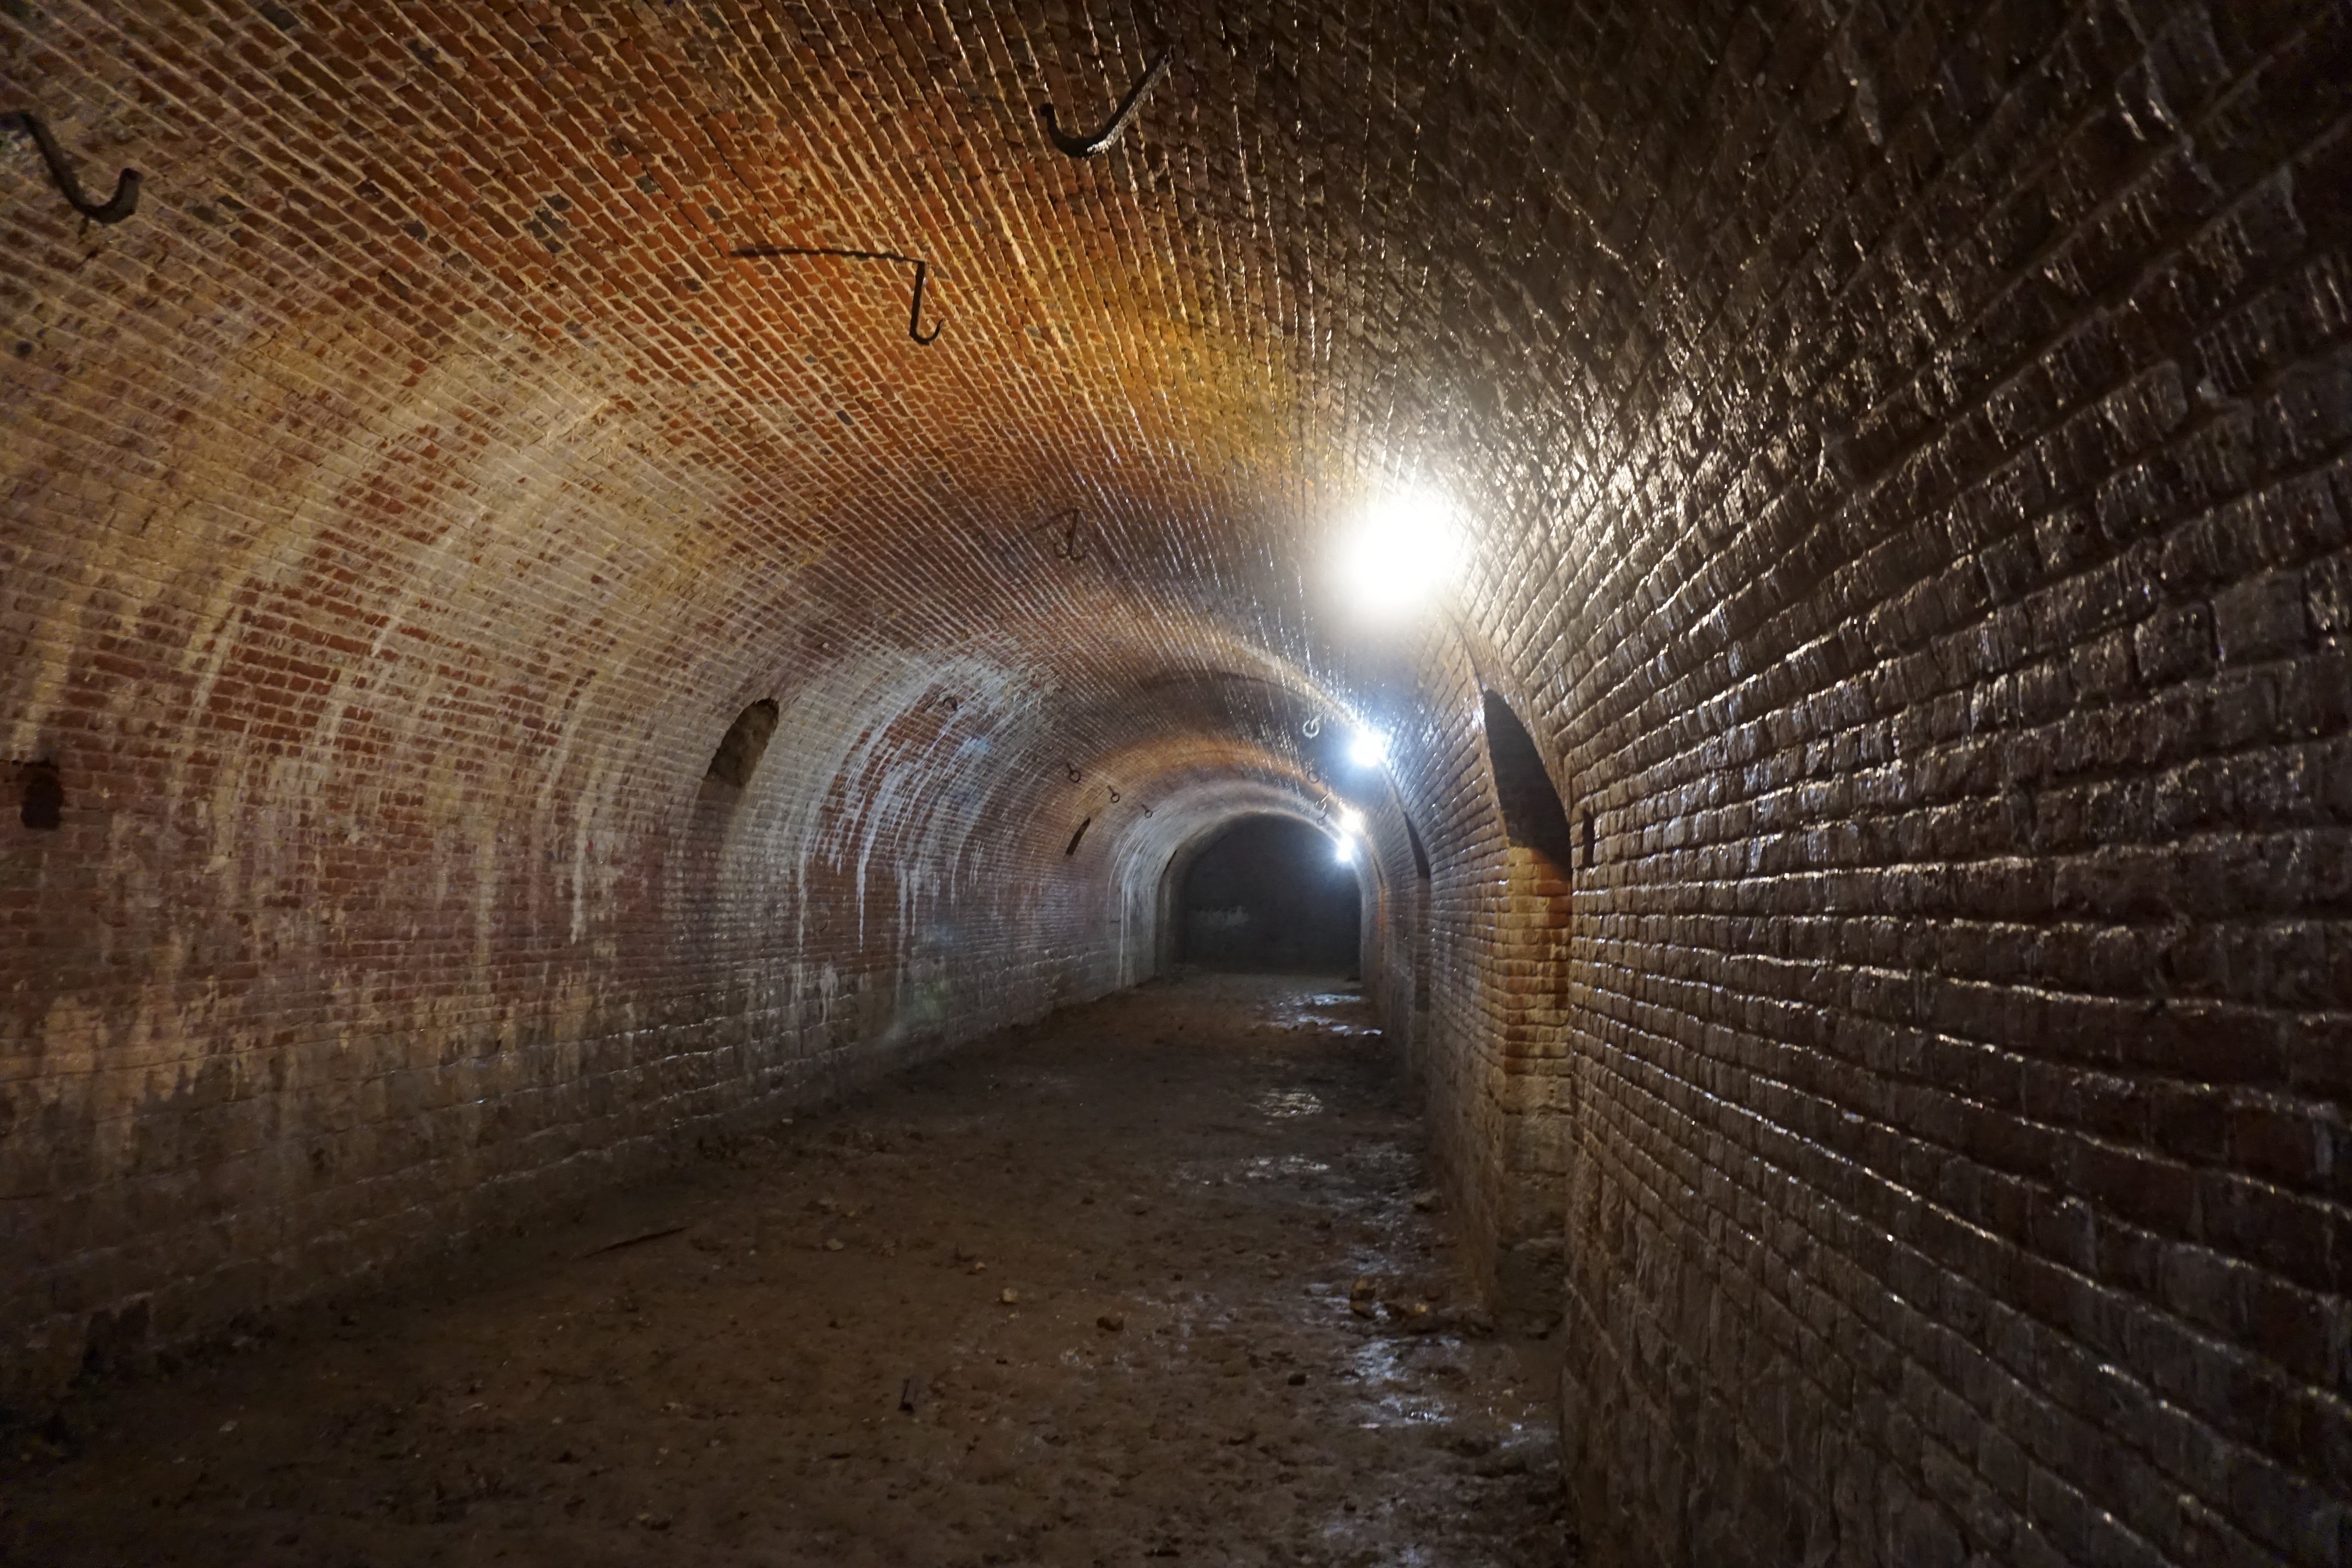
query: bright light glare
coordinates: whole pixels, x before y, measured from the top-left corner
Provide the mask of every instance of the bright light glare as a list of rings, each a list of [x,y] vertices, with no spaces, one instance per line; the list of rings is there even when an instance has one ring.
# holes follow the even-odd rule
[[[1358,729],[1352,737],[1348,755],[1351,763],[1360,768],[1373,768],[1381,765],[1387,758],[1388,744],[1385,737],[1368,729]]]
[[[1338,817],[1343,833],[1352,836],[1361,832],[1365,821],[1362,813],[1354,808],[1342,806]]]
[[[1458,549],[1454,507],[1440,493],[1418,487],[1396,492],[1376,502],[1340,546],[1338,563],[1340,579],[1351,600],[1361,609],[1376,615],[1395,615],[1409,611],[1444,590],[1454,576]]]
[[[1335,845],[1335,858],[1338,862],[1343,864],[1352,863],[1355,857],[1355,841],[1353,837],[1344,834],[1337,838]]]

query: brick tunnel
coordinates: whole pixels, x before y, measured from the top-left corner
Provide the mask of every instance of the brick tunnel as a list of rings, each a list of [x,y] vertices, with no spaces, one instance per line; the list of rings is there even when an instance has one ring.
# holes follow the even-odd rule
[[[170,1497],[123,1445],[236,1367],[314,1353],[423,1280],[536,1245],[758,1145],[782,1183],[943,1072],[974,1098],[1097,1070],[1071,1030],[1118,1030],[1289,1040],[1308,1009],[1369,1132],[1248,1157],[1324,1166],[1384,1139],[1422,1163],[1362,1187],[1463,1281],[1454,1327],[1394,1343],[1537,1354],[1557,1449],[1528,1473],[1445,1458],[1549,1521],[1486,1557],[1412,1531],[1254,1543],[1122,1531],[1128,1551],[1198,1561],[2352,1565],[2352,8],[2338,0],[1315,0],[1150,7],[1118,0],[612,0],[608,5],[2,0],[0,700],[12,817],[0,829],[0,1545],[70,1556],[72,1497],[135,1496],[148,1560],[320,1561],[189,1480],[231,1460],[157,1449]],[[1203,977],[1183,959],[1183,872],[1244,821],[1299,824],[1354,860],[1359,984]],[[730,1558],[649,1503],[562,1560],[861,1561],[856,1535]],[[552,1542],[514,1479],[406,1522],[419,1560],[463,1561],[449,1509],[514,1510],[505,1542]],[[1041,1207],[1074,1193],[1037,1134],[986,1169]],[[1016,1521],[1004,1545],[948,1535],[937,1561],[1066,1561]],[[1156,1296],[1072,1318],[1096,1344],[1139,1343]],[[1101,1209],[1174,1203],[1104,1164]],[[1235,1384],[1286,1397],[1289,1362],[1253,1351]],[[1336,1274],[1332,1333],[1387,1324]]]

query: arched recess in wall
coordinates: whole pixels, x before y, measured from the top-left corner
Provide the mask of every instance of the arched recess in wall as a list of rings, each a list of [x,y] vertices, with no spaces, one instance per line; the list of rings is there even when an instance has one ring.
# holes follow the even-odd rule
[[[1491,1086],[1511,1134],[1490,1176],[1496,1224],[1492,1275],[1497,1306],[1548,1317],[1564,1288],[1561,1254],[1569,1133],[1570,1073],[1567,996],[1573,835],[1565,806],[1528,729],[1499,695],[1483,693],[1484,728],[1497,809],[1504,832],[1504,905],[1515,917],[1499,922],[1487,1014],[1499,1027],[1489,1055],[1498,1071]]]
[[[1426,848],[1409,813],[1400,812],[1416,873],[1406,916],[1411,922],[1410,932],[1412,996],[1410,1012],[1417,1016],[1431,1011],[1433,937],[1431,930],[1433,870]],[[1408,1049],[1415,1045],[1422,1025],[1417,1021],[1409,1026],[1413,1038],[1408,1040]]]
[[[61,828],[65,797],[58,771],[54,764],[46,760],[16,764],[21,786],[19,818],[23,828],[37,831],[55,831]]]
[[[744,708],[723,736],[707,768],[705,780],[739,791],[747,786],[767,747],[779,721],[779,706],[772,699],[759,699]]]
[[[747,706],[733,721],[716,747],[698,783],[688,826],[684,865],[687,870],[686,911],[690,921],[713,919],[728,831],[780,721],[779,705],[772,699],[760,699]]]
[[[1391,798],[1411,864],[1411,874],[1380,875],[1386,897],[1367,909],[1364,979],[1368,991],[1378,996],[1388,1036],[1408,1071],[1418,1079],[1430,1070],[1429,1053],[1433,1039],[1434,957],[1433,869],[1427,847],[1400,792],[1391,789]],[[1386,849],[1369,857],[1381,874],[1391,869],[1394,838],[1386,838]]]
[[[1574,838],[1564,806],[1532,737],[1504,699],[1490,690],[1483,694],[1485,732],[1503,825],[1509,845],[1540,855],[1565,878],[1574,864]]]

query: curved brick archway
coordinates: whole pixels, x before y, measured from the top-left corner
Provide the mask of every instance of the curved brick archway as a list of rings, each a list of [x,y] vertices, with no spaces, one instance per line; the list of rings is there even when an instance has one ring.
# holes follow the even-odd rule
[[[6,1377],[20,1391],[70,1376],[92,1343],[179,1338],[503,1222],[721,1127],[1150,973],[1159,876],[1186,835],[1238,812],[1357,802],[1377,859],[1366,980],[1422,1069],[1466,1213],[1557,1212],[1570,1478],[1588,1539],[1648,1561],[2341,1563],[2349,1552],[2352,1024],[2352,587],[2345,6],[2178,0],[1202,6],[836,4],[467,7],[34,3],[0,7],[5,103],[44,114],[93,189],[126,164],[144,176],[129,220],[83,224],[18,136],[1,148],[1,716],[15,804],[0,863]],[[1407,482],[1454,497],[1468,559],[1440,612],[1381,629],[1336,601],[1328,558],[1367,502]],[[1557,1164],[1495,1162],[1514,1076],[1492,1062],[1533,988],[1503,936],[1566,904],[1556,1037]],[[1515,894],[1479,725],[1486,691],[1515,710],[1590,844],[1568,886]],[[1087,122],[1170,45],[1175,62],[1111,152],[1076,162],[1044,141],[1038,103]],[[730,723],[764,700],[777,725],[742,785],[704,777]],[[1304,725],[1387,731],[1385,776],[1347,774]],[[910,267],[771,251],[820,246],[922,258],[927,345],[908,338]]]

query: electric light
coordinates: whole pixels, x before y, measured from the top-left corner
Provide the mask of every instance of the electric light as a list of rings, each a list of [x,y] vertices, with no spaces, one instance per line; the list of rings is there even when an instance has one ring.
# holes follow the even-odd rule
[[[1339,813],[1339,820],[1342,832],[1351,838],[1360,833],[1366,821],[1359,810],[1342,805]]]
[[[1438,491],[1418,486],[1396,491],[1375,502],[1340,545],[1337,564],[1341,583],[1357,607],[1375,616],[1394,616],[1412,610],[1445,590],[1454,574],[1459,549],[1456,521],[1452,505]]]
[[[1355,857],[1355,840],[1351,835],[1342,834],[1335,839],[1335,860],[1342,864],[1351,864]]]
[[[1352,736],[1348,755],[1351,763],[1360,768],[1370,768],[1381,765],[1387,758],[1388,744],[1385,737],[1369,729],[1359,728]]]

